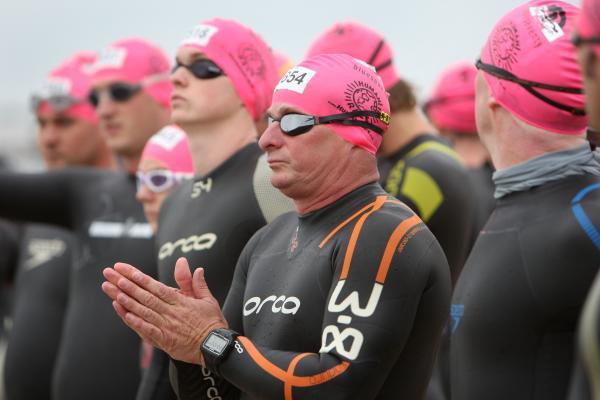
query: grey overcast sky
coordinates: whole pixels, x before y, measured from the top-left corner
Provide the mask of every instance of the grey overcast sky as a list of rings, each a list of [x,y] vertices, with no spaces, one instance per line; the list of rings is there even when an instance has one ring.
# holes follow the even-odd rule
[[[420,96],[426,96],[438,73],[446,64],[463,59],[474,60],[494,24],[503,14],[524,1],[512,0],[361,0],[300,0],[292,1],[166,0],[0,0],[0,102],[13,102],[25,105],[29,94],[38,85],[49,70],[75,51],[84,50],[100,50],[114,40],[128,36],[141,36],[157,43],[171,56],[188,30],[200,21],[214,17],[233,18],[252,27],[274,48],[286,53],[296,61],[300,60],[311,41],[334,22],[348,19],[360,21],[377,29],[388,39],[395,51],[395,62],[401,74],[417,86]],[[570,3],[579,4],[577,0]]]

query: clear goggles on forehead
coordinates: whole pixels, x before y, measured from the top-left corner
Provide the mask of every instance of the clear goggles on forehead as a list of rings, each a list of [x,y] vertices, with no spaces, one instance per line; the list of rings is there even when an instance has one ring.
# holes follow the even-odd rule
[[[357,126],[372,130],[382,136],[384,131],[382,128],[371,123],[366,120],[359,120],[354,118],[359,117],[368,117],[373,118],[382,122],[388,126],[390,117],[386,112],[368,111],[359,110],[351,112],[344,113],[325,116],[314,116],[295,113],[289,113],[282,116],[278,119],[269,116],[268,121],[270,126],[275,122],[279,122],[280,128],[282,132],[289,136],[296,136],[309,132],[315,125],[330,124],[337,124],[349,126]]]
[[[83,103],[83,100],[74,97],[67,94],[59,94],[47,96],[37,94],[33,94],[30,99],[30,107],[33,112],[37,112],[39,107],[43,102],[47,102],[53,110],[60,112],[64,111],[73,106],[77,104]]]
[[[166,169],[158,169],[145,172],[138,171],[136,175],[137,179],[137,190],[139,191],[143,185],[155,193],[161,193],[173,187],[174,185],[179,183],[186,179],[192,178],[193,174],[183,173],[175,173]]]

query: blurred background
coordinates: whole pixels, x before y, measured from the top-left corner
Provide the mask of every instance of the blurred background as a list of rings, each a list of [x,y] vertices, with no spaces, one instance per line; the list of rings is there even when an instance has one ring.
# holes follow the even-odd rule
[[[274,48],[299,62],[312,40],[336,21],[355,20],[371,26],[383,34],[395,50],[395,62],[400,74],[414,84],[420,99],[426,98],[438,74],[445,65],[460,60],[475,60],[495,22],[505,13],[524,1],[512,0],[430,0],[408,1],[373,0],[298,0],[294,1],[242,0],[235,1],[147,0],[56,0],[52,1],[28,0],[0,0],[0,157],[13,168],[22,171],[34,171],[42,168],[35,147],[35,122],[28,105],[29,94],[39,87],[48,71],[77,50],[100,50],[117,39],[129,36],[141,36],[158,44],[172,57],[178,44],[192,27],[200,21],[214,17],[233,18],[252,27]],[[570,3],[579,5],[581,1],[571,0]]]

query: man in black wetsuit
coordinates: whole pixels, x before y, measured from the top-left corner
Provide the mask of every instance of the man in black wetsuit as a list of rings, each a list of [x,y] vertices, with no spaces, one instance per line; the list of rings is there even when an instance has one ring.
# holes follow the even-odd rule
[[[15,258],[7,268],[15,275],[11,331],[4,367],[4,382],[7,399],[32,400],[50,399],[52,378],[61,336],[69,289],[68,283],[74,258],[74,239],[68,231],[53,226],[29,224],[24,226],[15,245]],[[32,107],[38,122],[38,146],[48,170],[55,170],[68,166],[87,166],[107,169],[113,167],[113,158],[98,128],[98,121],[93,109],[86,100],[89,89],[89,75],[84,71],[96,59],[96,53],[80,52],[69,58],[51,72],[43,86],[32,98]]]
[[[173,85],[172,120],[187,133],[193,153],[196,177],[174,189],[161,208],[157,237],[159,278],[163,282],[174,286],[173,271],[176,260],[182,256],[186,256],[193,267],[204,267],[218,303],[223,304],[231,283],[236,262],[245,244],[256,231],[281,213],[293,210],[293,203],[269,184],[270,171],[265,157],[258,146],[255,122],[263,116],[270,102],[273,89],[278,79],[273,57],[266,43],[250,29],[234,21],[221,19],[212,19],[195,26],[177,50],[176,64],[171,77]],[[162,351],[156,349],[138,392],[137,400],[165,400],[175,397],[168,375],[169,359]],[[202,377],[200,368],[176,362],[179,374]],[[184,396],[175,380],[172,386]]]
[[[476,211],[473,220],[471,247],[479,232],[487,220],[494,206],[492,174],[493,168],[488,152],[479,139],[475,119],[475,87],[476,69],[471,62],[460,62],[449,66],[442,72],[433,90],[430,98],[425,104],[424,108],[431,122],[442,135],[450,140],[454,148],[464,162],[472,182],[471,187],[473,191],[475,200],[474,205]]]
[[[442,250],[430,231],[410,209],[379,187],[375,153],[389,121],[389,106],[383,84],[372,66],[346,55],[318,55],[289,70],[276,87],[270,112],[271,124],[258,141],[267,154],[274,186],[293,199],[298,212],[283,215],[254,235],[240,256],[223,315],[207,287],[203,269],[197,269],[192,276],[185,258],[178,260],[175,273],[180,292],[139,273],[134,267],[121,263],[105,270],[103,289],[114,301],[113,306],[128,325],[176,358],[205,366],[201,379],[183,382],[188,392],[181,398],[264,399],[417,399],[423,395],[431,370],[450,295],[449,269]]]
[[[600,399],[600,353],[598,352],[600,340],[600,274],[598,274],[591,288],[580,317],[579,329],[577,337],[578,349],[576,365],[570,391],[569,400],[595,400]],[[584,86],[586,93],[586,108],[589,119],[589,130],[600,133],[600,0],[584,0],[575,32],[572,36],[572,41],[576,47],[579,61],[582,70]],[[600,237],[597,233],[597,225],[587,224],[587,232],[600,252]]]
[[[383,81],[389,96],[391,111],[391,122],[378,154],[379,158],[380,181],[384,189],[405,203],[419,215],[438,240],[446,255],[451,271],[452,282],[455,283],[469,251],[472,236],[474,212],[474,200],[470,186],[469,176],[458,154],[442,139],[417,106],[416,98],[410,85],[398,75],[395,69],[391,47],[381,35],[370,28],[354,22],[337,23],[325,32],[311,44],[306,56],[324,53],[345,53],[375,66]]]
[[[512,10],[496,24],[477,62],[476,113],[478,132],[497,170],[494,174],[496,207],[476,242],[455,289],[452,308],[453,330],[450,367],[452,399],[499,399],[565,399],[572,365],[576,323],[583,301],[600,264],[600,253],[588,235],[590,228],[600,223],[600,191],[594,190],[600,183],[600,157],[585,140],[586,121],[581,77],[570,36],[579,12],[576,7],[564,2],[545,0],[527,3]]]
[[[78,241],[80,254],[71,276],[69,300],[53,384],[53,397],[60,399],[130,399],[134,397],[140,379],[139,362],[140,342],[137,336],[125,328],[112,311],[98,287],[101,277],[100,268],[123,258],[137,262],[148,274],[157,275],[151,227],[145,221],[141,205],[135,199],[135,172],[145,141],[168,122],[171,85],[168,80],[169,62],[160,49],[141,39],[125,39],[114,43],[90,69],[92,73],[92,90],[88,99],[96,108],[100,126],[110,148],[128,171],[114,172],[85,169],[66,169],[45,174],[0,174],[0,187],[3,195],[0,201],[0,213],[3,217],[61,225],[73,231]]]

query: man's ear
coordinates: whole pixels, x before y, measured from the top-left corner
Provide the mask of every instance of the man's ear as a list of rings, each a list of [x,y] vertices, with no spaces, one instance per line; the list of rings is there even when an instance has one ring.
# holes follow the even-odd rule
[[[598,58],[596,52],[591,49],[587,49],[585,53],[582,67],[584,76],[588,79],[597,79],[597,71],[596,71],[598,64]]]

